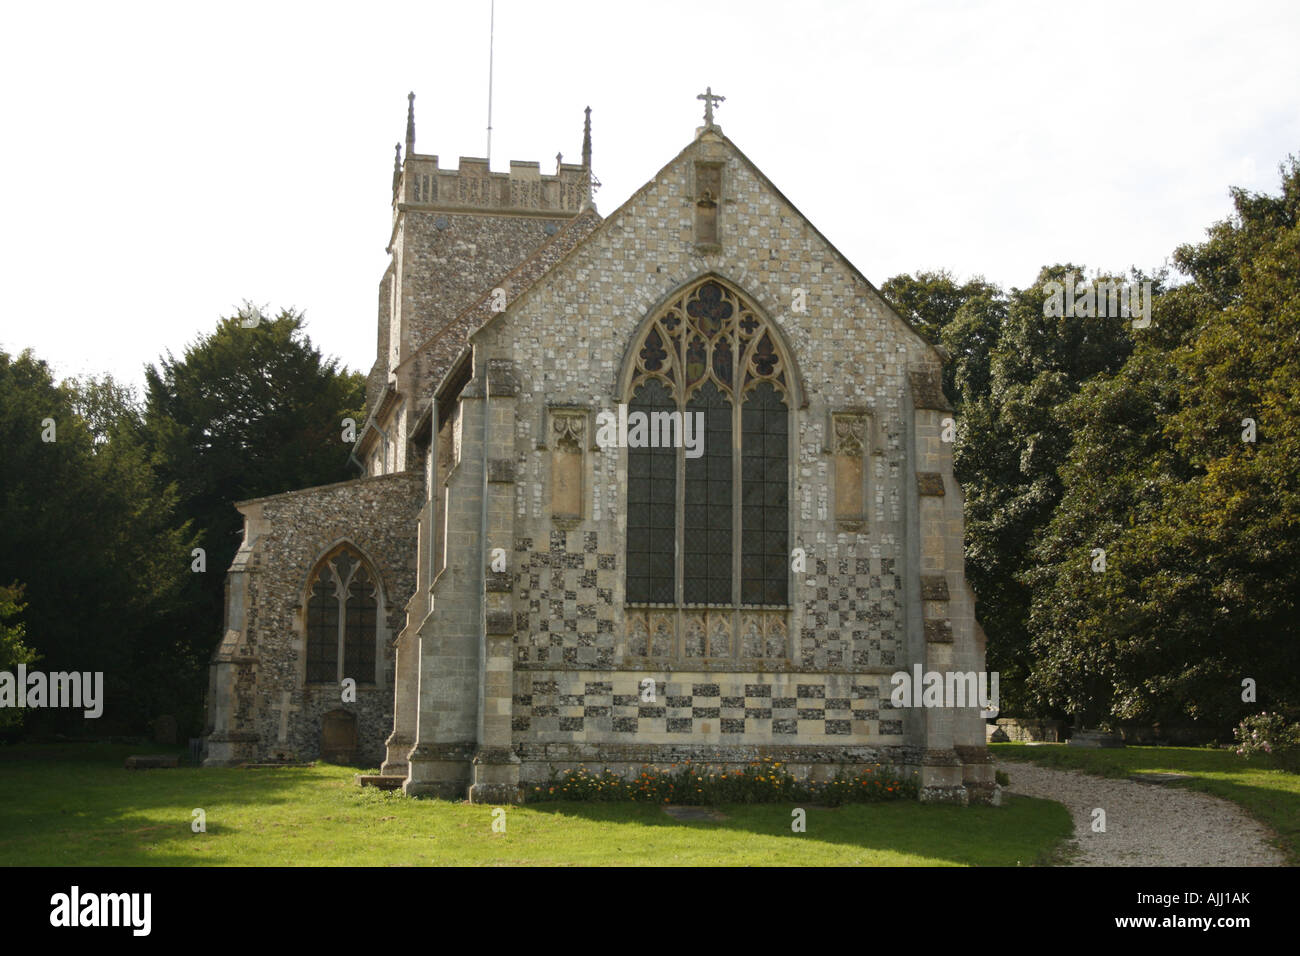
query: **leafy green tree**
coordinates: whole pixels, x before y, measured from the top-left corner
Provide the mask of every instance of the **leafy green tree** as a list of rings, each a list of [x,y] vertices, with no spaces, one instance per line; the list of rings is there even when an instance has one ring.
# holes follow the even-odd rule
[[[22,602],[22,586],[16,583],[10,587],[0,586],[0,670],[15,673],[19,664],[32,664],[37,658],[37,654],[23,643],[24,625],[18,618],[25,606]],[[24,712],[15,708],[0,708],[0,732],[18,726],[22,721]]]
[[[190,521],[206,554],[206,573],[185,575],[184,608],[175,620],[177,632],[185,635],[186,651],[206,662],[222,627],[224,576],[240,543],[242,521],[234,502],[356,477],[348,464],[352,446],[342,441],[343,419],[352,418],[359,427],[363,420],[364,376],[340,368],[337,358],[325,360],[303,332],[303,318],[287,310],[250,328],[234,317],[222,319],[213,333],[189,346],[180,360],[170,354],[146,371],[147,391],[143,428],[160,480],[178,489],[180,514]]]
[[[907,272],[890,278],[879,289],[893,307],[923,335],[933,343],[939,344],[944,329],[954,321],[960,308],[973,297],[999,292],[996,288],[978,277],[964,284],[958,283],[953,274],[946,270],[918,272],[915,276]]]
[[[949,355],[945,365],[944,380],[945,389],[959,413],[973,400],[988,396],[992,383],[992,358],[998,346],[1007,317],[1008,301],[1006,294],[998,287],[981,283],[977,286],[972,282],[967,287],[971,293],[958,308],[951,320],[943,326],[939,341]]]
[[[965,493],[967,572],[979,602],[977,613],[988,637],[988,666],[1001,674],[1005,713],[1024,712],[1031,703],[1023,691],[1032,664],[1028,624],[1032,590],[1025,576],[1037,567],[1033,545],[1053,515],[1063,491],[1059,470],[1071,448],[1072,428],[1060,419],[1060,410],[1092,376],[1115,372],[1127,358],[1133,344],[1130,320],[1114,317],[1045,314],[1049,283],[1083,275],[1080,268],[1068,264],[1042,269],[1033,287],[1010,292],[1000,326],[994,331],[995,311],[971,317],[975,344],[958,375],[973,390],[962,407],[953,467]],[[994,342],[987,359],[977,345]],[[961,321],[948,326],[956,334]]]
[[[1282,194],[1274,197],[1233,190],[1235,216],[1212,227],[1206,243],[1179,247],[1174,262],[1192,281],[1157,297],[1154,327],[1118,374],[1092,382],[1062,413],[1076,423],[1076,444],[1062,473],[1067,488],[1059,510],[1038,549],[1039,569],[1029,576],[1034,590],[1032,692],[1040,705],[1071,709],[1092,705],[1100,716],[1115,719],[1205,720],[1223,729],[1262,706],[1293,711],[1300,702],[1300,644],[1295,637],[1300,571],[1300,166],[1293,158],[1283,175]],[[1107,571],[1091,573],[1084,553],[1093,547],[1107,548]],[[1244,678],[1258,681],[1258,701],[1242,701]]]
[[[113,405],[124,393],[109,380],[56,384],[47,365],[28,351],[15,359],[0,351],[0,479],[0,525],[5,528],[5,547],[0,550],[0,580],[24,581],[26,640],[48,670],[102,671],[105,676],[105,712],[95,729],[128,727],[155,703],[158,689],[137,671],[138,661],[150,659],[159,636],[154,626],[176,595],[176,569],[185,554],[184,528],[174,526],[171,495],[157,483],[147,453],[129,427],[132,411],[128,404]],[[41,710],[30,713],[27,725],[33,728],[72,730],[83,721],[79,712]],[[78,410],[98,406],[99,425],[92,427]]]
[[[950,355],[945,365],[943,382],[946,393],[958,408],[970,397],[983,393],[988,383],[988,362],[1005,315],[1006,299],[1001,289],[978,276],[960,285],[949,271],[894,275],[882,285],[881,292],[896,310],[932,343],[943,347]]]

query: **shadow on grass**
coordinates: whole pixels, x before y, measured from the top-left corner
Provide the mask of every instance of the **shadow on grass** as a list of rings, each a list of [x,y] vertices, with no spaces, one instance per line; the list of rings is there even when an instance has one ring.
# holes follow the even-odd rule
[[[1048,865],[1061,861],[1062,844],[1074,833],[1068,810],[1053,801],[1013,796],[1001,807],[965,807],[921,804],[913,801],[850,804],[835,808],[805,805],[807,839],[857,847],[865,851],[918,858],[921,863],[984,866]],[[679,820],[666,813],[660,804],[609,802],[548,802],[524,805],[534,811],[599,823],[722,831],[768,836],[791,836],[794,804],[731,804],[711,808],[726,815],[724,820]]]

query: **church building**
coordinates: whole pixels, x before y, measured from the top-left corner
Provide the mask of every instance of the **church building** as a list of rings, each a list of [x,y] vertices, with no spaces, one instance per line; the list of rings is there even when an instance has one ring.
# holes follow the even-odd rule
[[[556,769],[633,771],[688,760],[722,769],[770,756],[801,777],[823,780],[862,764],[888,763],[917,777],[923,800],[986,804],[997,797],[979,706],[892,706],[892,675],[983,673],[986,649],[964,572],[962,494],[952,475],[952,410],[941,389],[942,358],[718,127],[709,90],[703,124],[653,178],[605,218],[594,207],[590,109],[579,163],[510,162],[508,173],[470,157],[451,167],[415,149],[414,94],[394,166],[390,262],[379,284],[377,354],[353,453],[361,478],[239,503],[245,539],[228,573],[225,633],[211,660],[205,765],[320,759],[382,766],[409,794],[517,803]]]

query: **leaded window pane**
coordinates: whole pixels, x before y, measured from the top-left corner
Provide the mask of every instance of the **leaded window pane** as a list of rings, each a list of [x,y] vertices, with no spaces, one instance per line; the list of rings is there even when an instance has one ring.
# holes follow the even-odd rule
[[[711,381],[697,391],[685,408],[688,415],[703,414],[704,428],[702,455],[685,460],[685,486],[688,511],[684,539],[684,599],[686,603],[728,604],[732,603],[733,515],[732,509],[733,475],[732,409],[729,400]]]
[[[323,566],[313,585],[307,607],[307,644],[306,679],[310,682],[332,682],[337,680],[337,655],[339,604],[329,566]]]
[[[313,683],[336,683],[342,678],[351,677],[359,683],[374,683],[376,659],[375,647],[379,613],[377,583],[357,553],[341,549],[321,565],[312,583],[306,606],[306,681]],[[340,673],[340,649],[343,656],[343,669]]]
[[[627,558],[627,600],[634,603],[671,603],[675,602],[676,464],[676,448],[628,447]],[[636,412],[646,413],[648,419],[655,412],[674,412],[677,404],[667,386],[658,379],[649,379],[638,389],[629,405],[629,416]]]
[[[377,604],[374,596],[375,586],[365,567],[359,567],[353,576],[348,589],[344,643],[344,677],[351,677],[360,683],[373,681],[375,672],[375,639]]]
[[[748,393],[742,412],[743,427],[742,444],[742,578],[741,599],[744,604],[786,604],[788,599],[788,574],[786,568],[788,547],[788,413],[780,395],[770,383],[762,382]]]

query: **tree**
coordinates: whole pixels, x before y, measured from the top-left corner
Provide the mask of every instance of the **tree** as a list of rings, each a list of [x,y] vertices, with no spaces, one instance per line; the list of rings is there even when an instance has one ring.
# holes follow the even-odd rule
[[[950,354],[944,369],[943,383],[945,392],[958,408],[969,398],[983,393],[987,386],[987,363],[997,340],[1006,307],[1005,295],[1001,289],[978,276],[961,285],[947,270],[893,276],[882,285],[881,291],[895,309],[932,343],[942,346]]]
[[[109,380],[55,384],[48,366],[29,351],[15,359],[0,351],[0,484],[0,526],[5,527],[6,547],[0,550],[0,580],[24,581],[26,641],[50,671],[104,672],[106,705],[97,727],[126,727],[136,722],[166,684],[151,683],[139,670],[139,662],[151,660],[160,638],[156,625],[177,593],[175,570],[185,553],[185,529],[173,525],[172,498],[156,481],[146,453],[129,427],[130,404],[113,404],[124,394]],[[81,723],[80,712],[34,710],[26,723],[36,728],[70,730]],[[77,410],[96,406],[99,424],[93,427]]]
[[[954,321],[960,308],[969,300],[977,296],[1000,293],[997,288],[977,277],[964,284],[959,284],[952,273],[946,270],[919,272],[916,276],[906,273],[888,279],[881,287],[881,292],[896,310],[932,343],[939,344],[944,329]]]
[[[304,333],[302,315],[285,310],[276,318],[246,329],[236,317],[222,319],[213,333],[189,346],[180,360],[169,354],[146,372],[147,392],[143,429],[159,479],[178,489],[180,515],[191,522],[206,553],[206,572],[192,575],[186,562],[184,606],[175,619],[177,631],[186,635],[186,649],[205,663],[222,627],[224,573],[239,546],[242,521],[234,502],[356,477],[349,469],[350,445],[342,441],[343,418],[363,422],[364,377],[340,368],[337,358],[326,361]],[[194,695],[201,695],[201,673],[195,680]]]
[[[15,673],[19,664],[32,664],[37,658],[37,654],[23,643],[24,625],[16,619],[26,606],[22,602],[22,586],[16,583],[8,587],[0,586],[0,670]],[[20,709],[0,708],[0,733],[21,724],[24,713]]]
[[[1047,316],[1048,283],[1083,273],[1078,267],[1067,264],[1043,269],[1031,288],[1011,291],[999,329],[992,328],[997,311],[990,310],[950,324],[949,329],[971,335],[974,342],[957,376],[972,391],[960,411],[960,425],[953,466],[966,495],[965,515],[967,571],[979,602],[977,613],[988,636],[988,666],[1002,675],[1004,712],[1023,712],[1034,703],[1025,696],[1025,682],[1032,664],[1028,622],[1032,593],[1027,575],[1037,568],[1033,545],[1053,515],[1064,489],[1058,471],[1072,448],[1072,427],[1060,418],[1060,410],[1091,377],[1116,371],[1133,348],[1129,319],[1068,314]],[[980,343],[995,343],[985,359]]]
[[[1063,474],[1066,488],[1061,507],[1040,547],[1031,627],[1036,658],[1031,684],[1039,704],[1069,709],[1090,703],[1111,719],[1210,720],[1222,730],[1261,707],[1293,711],[1300,703],[1300,645],[1295,638],[1300,572],[1300,242],[1300,167],[1292,158],[1276,198],[1233,189],[1235,216],[1210,228],[1207,242],[1178,248],[1174,262],[1192,281],[1157,297],[1155,326],[1117,375],[1093,382],[1064,411],[1078,425],[1075,446]],[[1081,551],[1089,546],[1108,546],[1106,573],[1088,574]],[[1242,679],[1258,681],[1258,700],[1242,701]]]

